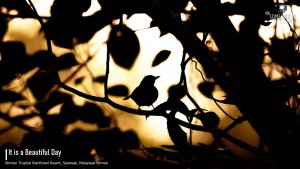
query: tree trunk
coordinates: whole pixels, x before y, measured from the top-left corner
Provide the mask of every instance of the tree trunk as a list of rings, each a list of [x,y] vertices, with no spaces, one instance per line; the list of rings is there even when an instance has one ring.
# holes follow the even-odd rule
[[[253,44],[256,42],[248,39],[243,39],[237,32],[222,8],[222,7],[219,1],[211,0],[192,0],[198,11],[204,11],[204,17],[209,18],[210,22],[204,24],[209,24],[211,33],[221,53],[223,67],[227,73],[225,74],[220,74],[214,77],[228,95],[234,97],[241,112],[246,117],[265,143],[276,161],[277,161],[280,168],[291,168],[298,163],[298,156],[294,154],[299,153],[299,133],[298,126],[295,115],[276,95],[276,91],[271,87],[270,82],[266,77],[261,66],[256,60],[258,56],[252,56],[256,52],[252,52],[257,44]],[[250,26],[259,26],[258,16],[252,15]],[[263,15],[262,11],[256,15]]]

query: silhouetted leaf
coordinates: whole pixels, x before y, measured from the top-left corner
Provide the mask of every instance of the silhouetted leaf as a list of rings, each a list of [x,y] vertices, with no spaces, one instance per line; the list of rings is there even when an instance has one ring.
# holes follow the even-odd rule
[[[156,107],[153,111],[159,114],[162,114],[167,112],[168,111],[172,111],[168,114],[167,121],[167,127],[169,135],[172,141],[176,147],[178,151],[183,152],[184,152],[187,150],[188,146],[187,142],[187,138],[186,134],[182,129],[177,123],[175,119],[175,116],[177,112],[181,112],[183,114],[187,115],[187,118],[189,115],[189,111],[187,107],[183,102],[176,100],[167,100],[169,101],[163,103]]]
[[[289,77],[282,79],[271,81],[271,85],[273,89],[275,92],[271,94],[275,94],[276,91],[276,97],[282,101],[283,102],[287,102],[291,95],[296,95],[300,94],[300,86],[297,80],[293,78]]]
[[[39,100],[43,98],[48,92],[55,84],[54,79],[51,75],[52,74],[45,72],[40,72],[42,71],[38,72],[28,80],[28,84],[30,89],[31,90],[34,97]]]
[[[65,54],[64,54],[60,56],[56,59],[55,65],[55,69],[57,70],[61,70],[71,68],[73,66],[78,65],[78,63],[73,53],[67,53]]]
[[[31,64],[36,67],[37,66],[41,68],[42,69],[53,69],[55,67],[56,63],[55,64],[56,58],[56,56],[52,53],[49,52],[45,50],[41,50],[35,53],[31,56],[30,57]]]
[[[80,77],[76,79],[74,83],[77,85],[81,84],[85,78],[86,77]]]
[[[161,0],[160,2],[162,3],[162,7],[163,6],[166,8],[172,10],[170,11],[180,12],[184,11],[184,10],[187,5],[189,1],[187,0]]]
[[[29,57],[28,56],[25,52],[25,47],[23,43],[19,42],[0,42],[1,59],[0,64],[0,86],[7,84],[12,80],[16,78],[16,73],[24,73],[32,69],[33,68],[30,63]]]
[[[64,54],[59,57],[57,57],[52,53],[47,52],[49,51],[41,50],[30,56],[31,65],[35,66],[39,66],[40,68],[45,69],[61,70],[69,68],[78,64],[78,63],[73,53],[68,53]]]
[[[86,102],[82,108],[82,112],[81,113],[86,117],[92,118],[94,119],[98,119],[103,117],[104,116],[104,112],[103,111],[100,107],[101,106],[95,105],[97,104],[87,102],[87,104]]]
[[[20,66],[25,66],[23,62],[25,62],[27,58],[28,60],[28,56],[26,53],[24,44],[20,42],[3,42],[5,43],[1,43],[1,55],[2,59],[1,62],[6,62],[6,64],[12,64],[9,66],[11,66],[16,69]]]
[[[179,151],[183,151],[187,149],[188,147],[187,140],[187,136],[185,132],[182,129],[171,116],[167,120],[167,127],[169,135],[172,141],[178,150]]]
[[[163,27],[159,27],[160,33],[160,37],[161,37],[167,34],[168,33],[169,33],[168,29]],[[150,24],[150,27],[154,27],[158,26],[155,20],[152,20]]]
[[[122,136],[121,141],[121,147],[127,149],[138,149],[139,147],[140,141],[138,137],[136,132],[132,130],[128,130],[130,131],[126,131],[122,133],[121,138]]]
[[[296,54],[294,47],[294,38],[290,38],[282,40],[281,39],[273,38],[272,40],[272,44],[270,48],[270,56],[274,62],[275,62],[283,66],[286,66],[290,68],[294,67],[298,67],[300,66],[299,59],[297,59]]]
[[[15,120],[19,120],[20,121],[25,120],[38,116],[38,114],[34,113],[30,113],[32,114],[27,114],[19,115],[13,118]]]
[[[102,119],[98,121],[97,125],[99,125],[97,126],[101,128],[108,127],[109,127],[111,123],[111,118],[109,117],[103,117]]]
[[[83,12],[87,10],[91,4],[91,0],[87,0],[71,1],[66,0],[60,1],[53,3],[51,10],[51,17],[46,24],[46,29],[49,35],[56,45],[67,48],[73,48],[74,43],[73,43],[76,38],[76,43],[83,43],[87,42],[92,38],[94,34],[105,26],[109,25],[113,19],[116,19],[116,16],[120,16],[118,12],[116,12],[116,8],[120,8],[117,6],[108,6],[112,8],[105,8],[102,4],[107,2],[101,1],[101,10],[96,12],[90,16],[82,17]],[[72,4],[72,8],[70,8],[69,4]],[[115,4],[113,3],[106,3],[109,4]]]
[[[170,55],[171,51],[165,50],[163,50],[159,52],[156,56],[152,64],[152,67],[154,67],[160,64],[166,60],[167,60],[167,59]]]
[[[97,31],[101,30],[104,27],[110,24],[113,19],[115,19],[120,16],[115,13],[110,10],[101,10],[97,12],[90,16],[85,16],[85,17],[80,19],[80,24],[75,26],[79,27],[78,28],[76,34],[76,38],[78,43],[84,43],[89,41]],[[103,9],[102,6],[101,4],[101,8]]]
[[[122,85],[115,85],[117,86],[110,87],[108,90],[108,94],[116,96],[127,96],[129,92],[128,88],[126,86]]]
[[[81,115],[84,114],[82,107],[75,104],[72,99],[68,99],[68,97],[63,103],[63,104],[60,111],[59,118],[60,118],[62,123],[65,124],[69,124],[74,122],[81,118],[80,114]],[[54,98],[53,96],[52,98]]]
[[[191,110],[191,112],[188,108],[182,101],[178,100],[168,99],[167,101],[161,104],[156,107],[155,106],[154,112],[161,114],[166,113],[166,111],[170,111],[174,113],[179,112],[186,116],[189,121],[191,117],[195,114],[196,110]],[[173,114],[169,116],[175,117],[175,114]]]
[[[6,85],[7,84],[12,80],[15,78],[16,78],[15,71],[10,69],[6,66],[5,65],[3,61],[1,61],[0,64],[0,86]]]
[[[94,144],[93,146],[95,146],[92,148],[96,148],[97,152],[98,153],[104,156],[108,155],[109,156],[115,155],[115,154],[119,149],[121,144],[122,138],[122,133],[119,128],[112,128],[114,129],[110,129],[102,131],[97,131],[86,133],[90,136],[86,139],[88,140],[92,140]],[[92,135],[90,134],[95,133]]]
[[[81,120],[90,123],[94,123],[98,124],[99,127],[108,127],[110,124],[110,119],[109,117],[105,117],[104,114],[103,110],[97,105],[93,103],[85,103],[85,104],[81,109],[80,114],[79,116]]]
[[[71,49],[74,47],[74,38],[77,26],[75,21],[69,20],[65,21],[58,21],[54,19],[56,18],[51,18],[53,19],[49,19],[45,24],[44,28],[48,33],[50,38],[53,40],[54,44],[60,47]]]
[[[179,112],[186,116],[187,120],[190,121],[192,116],[195,114],[193,114],[195,110],[191,110],[191,112],[188,108],[182,101],[179,100],[175,101],[177,100],[172,101],[174,100],[168,100],[168,104],[172,106],[168,108],[172,110],[170,111],[174,111]]]
[[[185,87],[183,86],[173,85],[169,87],[168,93],[170,98],[175,100],[179,100],[184,97],[187,93],[187,91]]]
[[[207,113],[197,114],[195,117],[201,120],[202,124],[207,127],[211,127],[214,128],[218,126],[220,121],[220,119],[216,113],[214,112],[205,112]]]
[[[51,11],[51,17],[45,25],[46,30],[51,38],[55,44],[61,47],[69,48],[69,49],[73,48],[74,44],[74,40],[77,33],[83,30],[80,30],[80,29],[82,14],[85,11],[89,8],[91,4],[91,0],[83,0],[75,1],[67,0],[59,1],[55,0],[51,7],[50,13]],[[72,6],[70,9],[70,4],[72,4]]]
[[[289,93],[296,94],[296,95],[300,93],[300,86],[297,80],[292,77],[286,77],[288,78],[277,80],[271,81],[273,87],[278,88],[276,89],[281,88],[285,90],[285,91]]]
[[[36,107],[42,115],[46,115],[49,110],[53,107],[57,105],[62,103],[66,104],[67,103],[72,102],[72,96],[70,94],[62,93],[58,91],[55,91],[54,93],[53,91],[47,100],[43,102],[38,102],[38,105],[37,103]]]
[[[78,13],[81,14],[89,9],[91,4],[91,0],[75,0],[77,1],[69,0],[55,0],[51,7],[51,14],[56,16],[57,15],[64,15],[62,14],[69,15],[73,15]],[[72,5],[72,9],[69,9],[70,5],[71,3]],[[62,16],[60,17],[65,17],[63,16]],[[67,11],[65,10],[68,9]]]
[[[44,131],[51,132],[51,133],[62,132],[66,126],[67,125],[75,121],[71,121],[71,119],[74,119],[70,116],[66,117],[62,116],[59,114],[55,114],[53,115],[48,115],[44,117],[43,118],[44,121],[43,122]]]
[[[205,96],[209,98],[212,96],[212,93],[214,89],[215,85],[215,83],[209,82],[203,82],[199,84],[198,87],[199,91]]]
[[[184,22],[185,25],[192,30],[196,32],[205,32],[209,31],[210,28],[208,24],[199,24],[199,20],[200,21],[204,23],[208,22],[209,20],[209,18],[203,17],[203,11],[191,11],[188,20]]]
[[[99,76],[94,79],[92,80],[95,82],[97,82],[104,83],[106,79],[106,76]]]
[[[21,100],[25,99],[21,94],[11,91],[6,91],[0,90],[0,103],[7,102],[12,102]]]
[[[124,25],[120,25],[116,26],[113,26],[109,36],[108,44],[109,50],[111,54],[114,61],[120,66],[127,69],[130,69],[134,63],[134,62],[137,57],[140,50],[139,40],[138,39],[134,31],[133,31],[128,27]]]
[[[4,14],[0,13],[0,28],[1,26],[0,33],[0,39],[2,42],[2,39],[7,30],[7,25],[6,16],[5,18]]]

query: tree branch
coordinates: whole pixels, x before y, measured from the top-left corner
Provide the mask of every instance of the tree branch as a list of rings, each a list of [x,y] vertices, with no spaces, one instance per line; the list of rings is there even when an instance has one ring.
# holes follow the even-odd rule
[[[124,13],[140,12],[141,10],[149,15],[156,21],[158,21],[158,26],[163,29],[166,28],[177,37],[177,38],[182,44],[185,50],[188,51],[189,55],[194,57],[201,63],[205,66],[210,66],[206,63],[213,63],[212,57],[209,56],[207,47],[200,41],[194,33],[184,27],[181,22],[175,20],[165,11],[159,7],[155,6],[153,2],[147,1],[140,1],[134,0],[132,1],[125,1],[127,2],[118,1],[120,6],[124,7]],[[143,115],[147,115],[160,116],[167,117],[167,114],[157,114],[157,112],[136,110],[118,104],[109,99],[106,94],[105,98],[88,95],[66,85],[61,82],[59,77],[58,72],[53,72],[53,76],[56,80],[57,84],[61,86],[64,89],[84,98],[95,101],[103,102],[107,103],[113,107],[126,112],[134,114]],[[202,126],[195,125],[187,123],[178,119],[175,120],[178,124],[191,129],[196,130],[208,132],[217,133],[222,131],[217,129],[212,129]],[[259,151],[258,149],[239,140],[231,136],[227,133],[224,133],[224,138],[225,138],[242,147],[250,151]],[[230,89],[231,85],[230,80],[226,79],[227,77],[226,72],[221,72],[217,69],[216,74],[215,72],[216,77],[223,77],[218,79],[225,80],[224,84],[225,90]],[[38,15],[32,3],[30,3],[37,18],[41,24],[43,29],[44,25],[43,21]],[[49,37],[47,36],[47,32],[45,32],[48,47],[48,51],[52,53],[51,43]],[[196,7],[200,9],[199,2],[193,1],[197,6]],[[194,103],[197,108],[202,109]],[[106,3],[115,3],[110,1]],[[192,102],[193,98],[189,97]],[[108,70],[106,74],[108,78]],[[107,64],[107,69],[109,68]],[[224,21],[221,22],[224,23]],[[107,84],[107,78],[106,81]]]

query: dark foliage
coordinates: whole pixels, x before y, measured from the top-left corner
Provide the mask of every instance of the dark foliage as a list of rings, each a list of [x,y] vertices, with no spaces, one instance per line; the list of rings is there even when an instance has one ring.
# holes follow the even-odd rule
[[[211,98],[213,90],[214,90],[215,86],[215,84],[211,82],[203,82],[199,84],[198,87],[199,91],[205,96],[209,98]]]
[[[119,66],[129,69],[131,68],[133,64],[139,53],[140,49],[139,41],[135,33],[131,29],[124,25],[119,25],[117,26],[113,26],[109,36],[108,44],[109,50],[114,60]]]
[[[200,119],[203,125],[205,126],[214,128],[218,126],[220,121],[220,119],[216,113],[214,112],[207,112],[205,113],[196,115],[196,118]]]
[[[16,77],[16,72],[20,72],[23,73],[29,71],[31,68],[28,63],[28,57],[25,53],[25,48],[23,44],[19,42],[7,42],[3,43],[2,41],[0,48],[1,46],[1,54],[0,71],[0,75],[1,79],[0,84],[1,86],[6,84],[12,80]]]
[[[99,76],[93,79],[95,82],[104,83],[107,78],[105,77],[107,76]]]
[[[156,55],[156,56],[152,64],[152,67],[154,67],[160,64],[166,60],[167,60],[169,56],[171,53],[171,51],[165,50],[161,51]]]
[[[185,95],[186,97],[187,91],[187,90],[184,86],[178,85],[173,85],[169,87],[168,93],[170,97],[171,98],[175,100],[179,100],[183,98]]]
[[[6,91],[0,90],[0,103],[7,102],[17,101],[25,99],[21,94],[14,92],[10,91]]]
[[[123,85],[115,85],[117,86],[113,86],[108,89],[108,94],[116,96],[127,96],[129,93],[129,91],[127,87]]]
[[[28,85],[31,90],[33,94],[37,99],[41,99],[46,96],[46,95],[51,88],[55,85],[55,82],[51,79],[53,79],[49,73],[40,71],[41,72],[36,73],[33,77],[28,80]]]
[[[204,69],[207,77],[213,78],[214,82],[205,81],[198,85],[198,89],[205,97],[213,99],[220,109],[228,116],[218,103],[233,104],[237,106],[257,132],[272,154],[272,158],[280,168],[288,168],[298,164],[298,159],[292,153],[299,153],[299,99],[299,51],[294,48],[300,40],[295,38],[281,39],[274,38],[269,46],[257,35],[260,25],[267,26],[273,21],[269,14],[281,14],[285,12],[280,10],[279,6],[284,4],[276,4],[271,0],[262,1],[238,0],[233,4],[227,3],[221,4],[217,1],[191,1],[196,8],[191,11],[185,11],[188,0],[162,0],[158,1],[140,0],[127,1],[117,0],[98,0],[101,9],[90,16],[82,17],[83,12],[87,11],[91,5],[91,0],[55,0],[51,7],[51,17],[47,18],[46,24],[40,23],[48,41],[52,40],[56,46],[72,49],[78,44],[88,42],[96,32],[109,24],[112,28],[107,41],[107,54],[106,75],[93,77],[93,82],[104,83],[106,95],[104,98],[83,94],[72,88],[63,85],[59,78],[57,71],[68,69],[77,65],[86,65],[78,63],[73,53],[69,53],[59,56],[54,56],[48,43],[48,50],[38,52],[32,55],[27,55],[24,45],[20,42],[3,42],[2,40],[8,28],[9,19],[15,17],[40,19],[27,1],[9,0],[0,0],[0,7],[9,11],[5,13],[1,9],[0,16],[0,50],[1,54],[0,67],[0,103],[8,102],[15,103],[27,99],[25,95],[21,94],[26,88],[30,90],[36,102],[31,104],[38,112],[18,116],[13,118],[2,112],[0,117],[28,131],[23,139],[20,148],[9,144],[0,146],[1,153],[5,148],[23,149],[28,148],[36,149],[43,148],[55,148],[64,151],[62,159],[69,161],[95,161],[95,156],[100,156],[105,161],[109,161],[112,168],[200,168],[246,168],[240,160],[229,149],[222,147],[221,138],[225,137],[234,143],[253,152],[263,152],[262,147],[256,148],[232,137],[227,132],[236,125],[240,123],[239,119],[230,118],[235,121],[223,131],[217,130],[220,120],[218,115],[211,111],[205,112],[192,97],[189,93],[185,73],[185,67],[188,61],[196,59]],[[139,40],[135,32],[123,23],[123,14],[127,14],[128,18],[136,13],[145,13],[152,18],[151,27],[157,26],[160,30],[162,36],[168,33],[172,34],[181,42],[185,52],[191,57],[181,62],[182,74],[180,84],[170,86],[168,92],[169,96],[168,100],[160,104],[151,111],[142,111],[140,106],[153,106],[159,95],[160,89],[155,88],[154,83],[157,77],[151,76],[146,76],[130,95],[127,86],[120,84],[107,87],[110,57],[118,66],[130,70],[134,65],[138,57],[140,50]],[[146,148],[142,149],[148,154],[148,159],[134,155],[130,150],[141,150],[139,138],[134,131],[122,131],[117,127],[112,127],[112,120],[100,106],[94,103],[87,102],[82,106],[76,105],[73,100],[73,96],[59,91],[61,87],[93,101],[106,102],[115,108],[131,113],[149,116],[154,115],[166,117],[167,121],[167,128],[170,138],[174,142],[174,147]],[[203,145],[195,146],[188,145],[187,134],[183,131],[182,126],[192,129],[211,132],[219,143],[208,146]],[[266,77],[261,67],[265,56],[264,50],[266,46],[269,51],[268,56],[286,71],[282,79],[272,81]],[[7,89],[8,84],[34,68],[40,68],[24,82],[24,88],[20,93]],[[66,127],[78,121],[96,125],[102,130],[86,131],[77,128],[68,134],[65,133]],[[127,96],[124,100],[131,98],[138,105],[139,110],[128,108],[112,101],[108,96]],[[23,121],[40,115],[44,123],[41,131],[36,131],[23,124]],[[213,52],[195,35],[202,31],[204,39],[210,34],[216,42],[219,52]],[[246,19],[240,24],[240,32],[236,31],[227,16],[241,13]],[[163,50],[157,54],[152,63],[152,67],[158,66],[169,58],[171,51]],[[213,97],[214,85],[219,85],[228,95],[224,100],[218,100]],[[181,99],[186,96],[197,108],[190,110]],[[48,115],[49,110],[58,105],[62,105],[58,114]],[[178,120],[175,116],[177,112],[186,116],[188,123]],[[74,80],[76,86],[82,85],[86,77],[82,76]],[[201,120],[203,126],[191,124],[194,118]],[[185,13],[188,17],[187,21],[183,22],[180,17],[180,13]],[[18,14],[14,16],[7,15],[10,10],[17,10]],[[287,4],[299,5],[299,1],[288,1]],[[116,25],[112,24],[113,19],[120,19],[120,23]],[[91,150],[96,151],[96,155],[91,155]],[[46,160],[58,160],[54,157]],[[27,109],[26,105],[18,108]],[[43,160],[42,156],[35,160]],[[193,136],[190,131],[190,141]]]
[[[7,30],[7,25],[6,16],[5,18],[4,14],[0,13],[0,25],[1,29],[0,34],[1,43],[2,43],[2,39]]]
[[[294,39],[292,38],[290,38],[282,40],[274,38],[272,40],[272,44],[269,48],[270,52],[270,56],[273,60],[275,62],[283,66],[285,66],[291,68],[299,68],[300,64],[299,59],[294,48]]]

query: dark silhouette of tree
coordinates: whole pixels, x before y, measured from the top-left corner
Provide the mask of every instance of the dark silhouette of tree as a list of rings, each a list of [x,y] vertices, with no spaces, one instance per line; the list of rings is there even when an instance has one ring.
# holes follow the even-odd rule
[[[43,148],[52,147],[64,150],[64,159],[73,160],[99,161],[96,157],[102,157],[102,161],[109,161],[112,168],[200,168],[246,168],[242,161],[226,148],[220,138],[224,138],[241,147],[269,159],[274,160],[277,168],[293,168],[299,166],[297,155],[300,151],[299,114],[299,38],[291,25],[292,37],[283,40],[273,37],[271,45],[266,44],[258,35],[259,26],[268,26],[273,20],[266,12],[272,13],[284,18],[283,12],[280,6],[299,5],[296,1],[289,1],[285,4],[277,4],[270,0],[258,1],[260,0],[245,1],[237,0],[235,4],[226,3],[222,4],[215,0],[190,0],[195,8],[189,11],[184,10],[189,1],[181,0],[170,1],[166,0],[153,1],[149,0],[99,0],[100,10],[89,16],[82,17],[83,12],[87,11],[91,4],[91,0],[55,0],[51,7],[51,17],[40,17],[31,1],[1,0],[0,7],[10,10],[18,10],[18,15],[11,15],[7,12],[0,12],[0,36],[3,40],[10,18],[34,18],[39,21],[47,43],[47,50],[30,55],[26,54],[24,45],[19,42],[0,42],[1,59],[0,64],[0,103],[21,101],[26,99],[20,93],[2,88],[8,83],[35,68],[40,68],[27,81],[24,88],[29,88],[37,102],[34,106],[38,110],[26,115],[11,117],[6,112],[1,112],[0,117],[28,131],[20,148]],[[129,89],[123,85],[109,86],[111,60],[124,69],[131,70],[141,48],[136,33],[124,24],[124,14],[129,18],[136,13],[144,13],[152,18],[151,27],[159,27],[162,36],[170,32],[180,41],[183,47],[180,81],[168,89],[169,96],[167,100],[151,110],[136,109],[125,106],[112,100],[111,96],[126,97],[129,93]],[[65,84],[92,59],[90,55],[84,63],[79,63],[72,52],[58,57],[53,54],[51,40],[55,45],[73,50],[79,44],[88,42],[95,33],[108,25],[112,27],[107,43],[106,70],[104,76],[92,77],[94,83],[102,83],[104,87],[104,96],[95,96],[84,93]],[[102,102],[127,113],[147,116],[161,116],[167,118],[167,129],[174,146],[166,146],[159,148],[141,147],[149,158],[143,159],[130,153],[129,149],[141,149],[139,138],[133,131],[122,131],[112,123],[112,118],[105,115],[97,102]],[[223,130],[218,128],[220,119],[215,112],[202,109],[189,92],[185,70],[189,62],[195,63],[195,69],[201,74],[203,82],[198,85],[199,91],[206,97],[212,100],[233,122]],[[228,133],[233,128],[247,119],[260,137],[262,144],[258,147],[254,147],[235,138]],[[188,138],[180,126],[195,130],[212,133],[214,137],[213,145],[194,146]],[[267,77],[262,68],[263,61],[266,56],[270,57],[273,63],[281,66],[285,71],[282,79],[273,81]],[[77,120],[98,125],[99,128],[110,128],[102,131],[87,132],[78,129],[68,134],[63,133],[65,127]],[[37,116],[42,117],[44,124],[41,131],[24,125],[22,121]],[[238,33],[227,16],[241,13],[245,18]],[[237,105],[243,116],[236,118],[232,117],[221,107],[225,104]],[[171,52],[163,49],[156,56],[152,63],[152,67],[158,66],[168,58]],[[76,105],[72,100],[72,96],[59,91],[60,88],[82,97],[90,101],[81,106]],[[57,71],[69,69],[77,65],[74,74],[62,81]],[[212,51],[206,46],[205,41],[210,33],[220,51]],[[213,92],[216,85],[220,86],[226,94],[224,100],[214,99]],[[46,114],[51,108],[63,102],[59,115]],[[195,108],[190,110],[181,99],[185,96],[192,102]],[[188,123],[174,117],[179,112],[186,116]],[[214,82],[205,79],[196,64],[201,64],[207,77]],[[78,77],[75,81],[76,86],[82,84],[86,77]],[[193,119],[199,119],[203,125],[192,124]],[[182,20],[180,13],[190,16],[186,21]],[[195,35],[199,32],[203,33],[202,41]],[[135,100],[144,100],[142,94],[135,97]],[[119,19],[119,24],[112,24],[114,19]],[[97,155],[90,155],[91,150],[96,150]],[[168,159],[176,160],[176,164],[169,162]],[[2,150],[11,145],[1,146]]]

